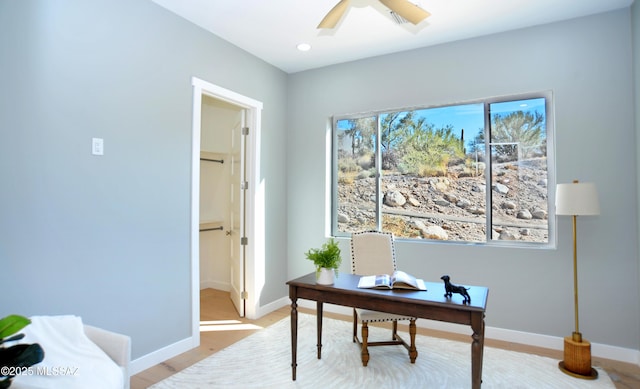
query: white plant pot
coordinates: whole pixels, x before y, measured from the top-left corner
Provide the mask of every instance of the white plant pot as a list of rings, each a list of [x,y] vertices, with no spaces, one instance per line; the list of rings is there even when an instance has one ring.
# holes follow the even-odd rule
[[[334,269],[322,268],[321,268],[319,273],[317,275],[317,284],[326,285],[330,285],[334,283],[335,274]]]

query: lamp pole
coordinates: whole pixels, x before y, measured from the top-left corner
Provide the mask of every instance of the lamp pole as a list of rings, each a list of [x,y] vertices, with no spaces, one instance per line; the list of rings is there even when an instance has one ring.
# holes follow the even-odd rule
[[[575,321],[575,331],[572,335],[572,339],[576,342],[582,342],[582,336],[579,330],[579,312],[578,295],[577,254],[577,216],[573,214],[572,218],[573,224],[573,262],[574,284],[574,299]]]

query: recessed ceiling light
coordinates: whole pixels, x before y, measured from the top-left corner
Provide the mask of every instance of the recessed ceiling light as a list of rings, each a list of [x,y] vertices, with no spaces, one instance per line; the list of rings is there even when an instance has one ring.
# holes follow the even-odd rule
[[[311,49],[311,45],[306,43],[301,43],[297,45],[297,49],[300,51],[309,51]]]

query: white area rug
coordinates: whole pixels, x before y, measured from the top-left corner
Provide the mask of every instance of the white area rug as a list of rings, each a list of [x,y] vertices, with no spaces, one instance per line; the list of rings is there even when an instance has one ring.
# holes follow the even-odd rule
[[[299,314],[297,363],[297,380],[292,382],[291,359],[290,319],[286,318],[230,346],[151,387],[155,389],[216,388],[365,388],[471,388],[471,336],[468,343],[458,342],[417,335],[416,343],[419,354],[415,364],[410,363],[406,349],[401,346],[370,347],[370,360],[367,368],[361,365],[359,347],[351,341],[352,323],[343,321],[324,318],[322,360],[316,358],[316,320],[314,315]],[[549,358],[485,347],[483,367],[483,388],[517,388],[600,389],[616,388],[604,370],[597,368],[599,375],[597,380],[592,381],[573,378],[561,372],[557,367],[558,361]],[[387,339],[390,335],[390,330],[370,327],[370,339]]]

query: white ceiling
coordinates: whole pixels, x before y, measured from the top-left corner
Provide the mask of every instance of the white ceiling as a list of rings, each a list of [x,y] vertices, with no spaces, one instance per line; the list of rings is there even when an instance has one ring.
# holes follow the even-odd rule
[[[317,30],[317,25],[338,0],[151,0],[158,4],[288,73],[296,72],[359,59],[505,31],[598,13],[630,6],[634,0],[411,0],[433,15],[415,26],[411,24],[398,25],[390,17],[386,8],[377,0],[352,0],[349,10],[334,30]],[[306,52],[297,51],[296,46],[304,42],[310,44],[312,49]]]

